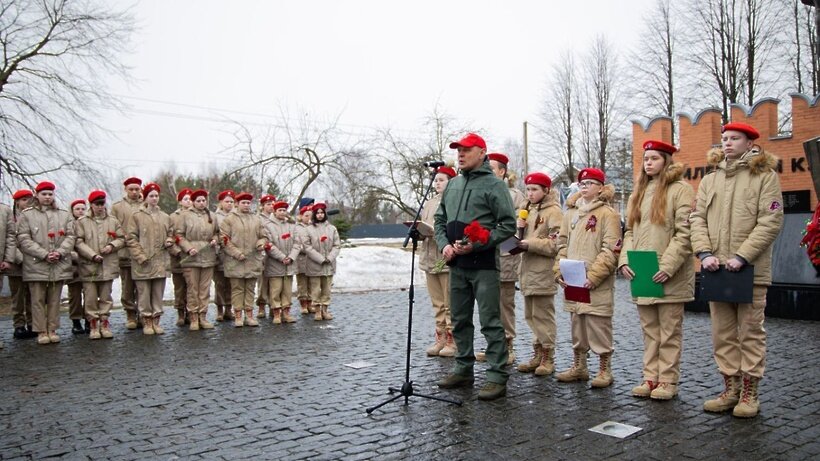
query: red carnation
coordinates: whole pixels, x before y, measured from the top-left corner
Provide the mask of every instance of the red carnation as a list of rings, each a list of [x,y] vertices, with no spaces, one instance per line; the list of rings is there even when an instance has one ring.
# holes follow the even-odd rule
[[[111,231],[107,232],[107,233],[112,239],[116,239],[117,238],[117,234],[115,232]]]
[[[323,242],[327,240],[328,238],[327,236],[323,235],[322,237],[321,235],[320,241]]]
[[[176,245],[177,244],[179,244],[181,240],[181,237],[178,235],[176,235],[174,240],[175,240]]]
[[[597,217],[593,214],[588,220],[585,229],[589,231],[591,231],[590,230],[594,232],[596,230],[597,222]]]
[[[272,247],[272,244],[269,242],[264,245],[264,247],[265,251],[269,251]]]
[[[286,233],[281,235],[281,239],[286,240],[290,238],[291,236],[291,234],[290,233]]]
[[[223,236],[223,244],[226,245],[227,245],[230,239],[229,236]]]
[[[55,233],[53,232],[49,232],[48,235],[49,239],[52,239],[52,241],[55,237]]]
[[[462,244],[474,243],[477,242],[483,244],[488,244],[490,233],[487,229],[483,228],[477,220],[474,220],[464,228],[464,239],[462,240]]]
[[[58,231],[59,236],[61,236],[61,237],[66,235],[64,229],[63,231],[62,229]]]

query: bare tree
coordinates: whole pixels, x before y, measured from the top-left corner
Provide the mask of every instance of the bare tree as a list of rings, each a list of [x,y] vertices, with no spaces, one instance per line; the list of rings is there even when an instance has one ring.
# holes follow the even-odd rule
[[[80,174],[81,180],[95,181],[94,168],[80,154],[95,144],[98,137],[103,131],[94,119],[99,108],[119,108],[122,104],[108,91],[105,79],[113,75],[126,78],[127,68],[118,59],[126,49],[135,23],[130,11],[118,11],[104,2],[57,0],[0,0],[0,116],[0,170],[3,174],[2,183],[7,190],[19,183],[32,184],[39,175],[68,171]]]
[[[791,13],[791,27],[785,29],[788,35],[787,42],[791,45],[788,49],[789,62],[791,66],[796,91],[803,93],[807,92],[813,95],[820,93],[820,59],[818,59],[818,42],[816,12],[811,6],[800,4],[807,2],[799,0],[783,0],[784,8],[788,6]]]
[[[574,168],[576,144],[575,132],[578,115],[576,111],[579,100],[575,61],[573,51],[567,50],[561,56],[558,62],[552,67],[545,100],[540,112],[541,127],[536,127],[544,140],[543,145],[546,155],[541,155],[539,160],[550,169],[555,171],[559,176],[565,175],[569,178],[575,178]]]
[[[599,35],[594,41],[590,51],[584,63],[584,82],[587,89],[587,105],[591,114],[592,124],[585,127],[592,130],[592,134],[588,135],[593,151],[597,155],[596,164],[605,171],[608,156],[610,139],[613,135],[615,130],[620,124],[622,115],[618,113],[618,100],[619,72],[616,54],[614,48],[604,36]]]

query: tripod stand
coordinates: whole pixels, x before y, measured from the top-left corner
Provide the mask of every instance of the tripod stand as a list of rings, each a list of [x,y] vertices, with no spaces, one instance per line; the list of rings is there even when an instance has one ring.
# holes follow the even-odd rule
[[[422,209],[432,187],[437,172],[434,170],[431,175],[429,183],[421,203],[403,244],[403,247],[407,247],[408,241],[412,240],[411,272],[410,273],[410,286],[408,292],[408,318],[406,342],[406,355],[405,380],[401,388],[388,387],[388,392],[391,394],[398,392],[400,393],[375,406],[365,409],[368,414],[381,407],[389,403],[404,397],[404,402],[407,406],[410,397],[415,396],[449,403],[461,406],[463,401],[456,399],[451,399],[418,393],[414,392],[413,383],[410,379],[410,362],[414,295],[415,287],[414,283],[415,265],[415,258],[420,237],[417,227]]]

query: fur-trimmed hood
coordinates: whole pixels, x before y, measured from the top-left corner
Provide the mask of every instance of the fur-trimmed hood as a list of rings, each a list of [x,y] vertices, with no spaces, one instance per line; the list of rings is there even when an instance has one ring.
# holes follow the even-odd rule
[[[754,145],[751,149],[742,155],[734,165],[734,169],[749,168],[751,174],[760,174],[764,172],[773,170],[777,167],[779,160],[776,156],[764,151],[762,147]],[[728,170],[726,161],[725,154],[721,148],[712,148],[707,153],[707,161],[708,165],[721,169]]]
[[[670,165],[665,174],[668,184],[675,182],[682,179],[685,169],[685,165],[679,162],[675,162]]]
[[[615,194],[615,187],[611,184],[605,184],[602,189],[598,196],[598,200],[602,202],[607,205],[611,204]],[[575,208],[577,202],[581,197],[581,192],[579,191],[570,196],[567,200],[566,204],[568,208]]]

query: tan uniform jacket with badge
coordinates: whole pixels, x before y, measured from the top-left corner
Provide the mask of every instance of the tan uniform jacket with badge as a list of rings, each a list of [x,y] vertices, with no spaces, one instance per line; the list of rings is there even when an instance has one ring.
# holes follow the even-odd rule
[[[549,194],[538,204],[527,204],[528,216],[523,239],[528,241],[528,250],[521,253],[520,280],[522,294],[526,296],[541,295],[554,295],[557,291],[557,284],[552,270],[555,262],[554,260],[558,252],[558,237],[563,217],[561,208],[557,201],[557,194],[555,190],[550,190]]]
[[[424,236],[421,245],[419,264],[419,268],[424,272],[437,273],[445,273],[449,272],[449,268],[445,263],[438,264],[439,260],[443,260],[443,256],[438,250],[434,235]],[[440,205],[441,199],[441,194],[436,194],[428,200],[423,208],[419,219],[433,228],[435,224],[434,221],[435,214]],[[440,268],[436,269],[437,263]]]
[[[128,227],[128,222],[135,212],[139,210],[142,204],[142,200],[130,201],[126,196],[123,199],[113,204],[111,208],[110,212],[120,223],[123,229],[127,231]],[[126,267],[131,265],[131,255],[126,245],[118,253],[120,267]]]
[[[224,273],[227,278],[257,278],[262,274],[263,266],[263,249],[269,240],[259,215],[248,213],[241,213],[237,210],[233,210],[220,224],[220,239],[225,253],[224,262]],[[245,259],[240,261],[239,257],[244,254]]]
[[[17,241],[19,248],[23,255],[22,273],[24,282],[65,281],[71,280],[74,272],[72,264],[72,253],[75,243],[74,221],[69,212],[53,207],[32,206],[22,212],[17,222]],[[46,262],[46,255],[52,251],[58,251],[61,256],[60,260],[54,263]]]
[[[263,218],[263,221],[270,237],[271,248],[267,252],[267,256],[265,259],[264,276],[269,277],[276,277],[291,276],[296,273],[297,259],[302,249],[297,237],[296,225],[287,221],[281,221],[274,217],[267,220]],[[292,260],[291,264],[286,265],[282,262],[286,257]]]
[[[500,282],[514,282],[518,280],[519,272],[519,267],[521,263],[522,254],[513,255],[505,252],[500,254]],[[527,207],[528,201],[523,193],[519,190],[515,188],[509,188],[509,191],[517,219],[517,210],[523,209]]]
[[[219,230],[216,217],[205,210],[197,210],[193,207],[182,212],[177,222],[178,227],[175,227],[176,244],[181,248],[180,259],[180,265],[184,268],[208,268],[217,266],[217,252],[215,246],[210,245],[212,241],[217,241],[219,237]],[[194,257],[187,253],[192,249],[196,249],[197,253]]]
[[[75,246],[79,259],[79,279],[83,282],[93,282],[114,280],[119,277],[120,271],[118,251],[125,247],[125,236],[124,231],[117,218],[107,213],[104,217],[99,217],[88,215],[82,217],[76,221],[76,233],[77,237]],[[114,250],[105,256],[99,252],[109,244]],[[93,262],[93,258],[98,255],[102,256],[104,260],[100,263]]]
[[[146,206],[142,206],[129,220],[126,233],[126,243],[132,257],[131,271],[133,280],[146,280],[166,277],[169,265],[169,257],[166,245],[173,244],[173,235],[169,215],[157,208],[150,211]]]
[[[651,221],[653,199],[655,195],[657,181],[653,180],[649,181],[641,205],[641,221],[635,224],[634,228],[627,227],[618,266],[628,264],[628,250],[654,251],[658,254],[659,270],[669,275],[670,279],[663,284],[664,298],[642,297],[632,299],[638,305],[648,305],[662,303],[684,303],[694,300],[695,273],[690,238],[690,217],[694,194],[692,187],[682,179],[684,165],[674,162],[666,172],[668,182],[664,224],[656,224]]]
[[[721,149],[714,149],[708,153],[708,163],[717,169],[703,177],[698,189],[696,205],[691,217],[691,238],[694,255],[704,252],[712,253],[722,264],[735,255],[742,257],[749,264],[754,265],[754,284],[759,285],[771,285],[771,273],[772,245],[779,233],[783,223],[783,208],[779,177],[774,169],[777,165],[777,158],[756,146],[734,161],[728,163]]]
[[[336,264],[336,260],[339,254],[341,244],[337,229],[331,224],[325,221],[307,227],[308,233],[308,239],[306,243],[305,249],[308,259],[306,269],[306,275],[310,277],[321,276],[330,276],[335,274]]]
[[[621,229],[620,216],[610,205],[614,192],[613,185],[605,185],[597,198],[590,203],[584,204],[579,192],[571,196],[567,202],[567,210],[564,216],[558,239],[559,251],[554,268],[556,277],[560,277],[559,260],[564,259],[581,260],[585,262],[587,277],[594,287],[591,291],[589,304],[570,301],[564,301],[564,310],[570,312],[603,316],[612,316],[614,312],[614,273],[616,269],[621,242]]]

